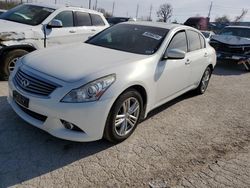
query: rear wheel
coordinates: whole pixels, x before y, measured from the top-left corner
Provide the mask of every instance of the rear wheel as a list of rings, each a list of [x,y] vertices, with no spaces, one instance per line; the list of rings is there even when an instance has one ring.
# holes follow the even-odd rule
[[[16,62],[17,62],[19,58],[27,54],[28,52],[25,50],[17,49],[19,50],[14,50],[9,52],[4,56],[3,61],[1,67],[1,75],[4,80],[8,80],[8,78],[11,72],[14,70]]]
[[[203,75],[199,85],[196,90],[195,90],[197,94],[204,94],[208,86],[210,79],[212,71],[210,67],[207,67]]]
[[[131,89],[122,94],[116,101],[113,106],[109,114],[106,124],[104,132],[104,138],[112,142],[117,143],[121,142],[128,138],[134,131],[135,130],[140,119],[143,107],[142,97],[141,96],[136,90],[132,89]]]

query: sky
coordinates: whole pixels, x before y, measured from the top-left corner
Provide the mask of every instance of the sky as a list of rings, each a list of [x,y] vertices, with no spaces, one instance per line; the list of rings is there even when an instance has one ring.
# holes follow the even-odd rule
[[[160,5],[166,3],[170,3],[173,7],[173,15],[170,21],[177,21],[182,24],[188,18],[194,16],[204,16],[204,17],[208,16],[209,9],[211,2],[210,0],[97,0],[97,5],[99,8],[103,8],[110,12],[112,11],[113,2],[115,2],[115,6],[114,13],[115,16],[121,16],[136,17],[137,3],[139,6],[139,11],[138,16],[139,18],[143,17],[145,18],[149,16],[150,12],[150,6],[153,5],[152,18],[156,21],[157,17],[156,13]],[[230,19],[234,20],[233,19],[240,14],[243,8],[248,9],[248,12],[243,21],[250,21],[250,0],[213,0],[213,5],[211,13],[211,22],[217,17],[225,15],[228,15]],[[80,6],[88,8],[88,4],[89,0],[56,0],[60,4],[65,4],[65,3],[76,6]],[[37,0],[33,0],[33,2],[38,2],[55,3],[55,0]],[[92,0],[92,6],[95,4],[96,0]]]

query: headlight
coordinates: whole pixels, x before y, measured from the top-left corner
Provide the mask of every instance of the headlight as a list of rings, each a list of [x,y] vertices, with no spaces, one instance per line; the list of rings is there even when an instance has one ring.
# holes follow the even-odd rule
[[[72,103],[79,103],[96,101],[100,99],[100,98],[109,87],[115,82],[116,76],[113,74],[112,74],[89,83],[79,88],[75,89],[70,92],[63,98],[61,102]]]

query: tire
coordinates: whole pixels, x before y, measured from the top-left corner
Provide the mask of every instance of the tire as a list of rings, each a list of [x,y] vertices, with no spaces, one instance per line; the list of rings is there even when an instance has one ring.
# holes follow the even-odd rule
[[[130,89],[121,94],[112,107],[109,113],[104,131],[104,138],[111,142],[115,143],[119,143],[125,140],[126,139],[133,133],[137,126],[140,120],[142,114],[143,108],[143,101],[141,96],[139,92],[133,89]]]
[[[19,50],[14,50],[7,53],[5,55],[3,58],[3,60],[2,64],[0,68],[1,74],[2,79],[4,80],[8,80],[9,74],[10,76],[11,71],[13,71],[15,66],[16,61],[21,57],[27,54],[28,52],[25,50],[17,49]]]
[[[212,71],[213,70],[209,67],[207,67],[206,70],[205,70],[199,85],[196,89],[195,92],[196,94],[201,95],[205,93],[209,83],[211,77]]]

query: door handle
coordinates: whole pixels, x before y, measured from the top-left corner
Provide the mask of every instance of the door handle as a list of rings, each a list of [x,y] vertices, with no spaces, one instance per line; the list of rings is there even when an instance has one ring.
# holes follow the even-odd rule
[[[97,30],[95,29],[90,30],[94,32]]]
[[[187,59],[185,63],[185,65],[190,65],[191,61],[190,59]]]
[[[76,31],[75,30],[71,30],[68,32],[72,33],[76,33]]]

